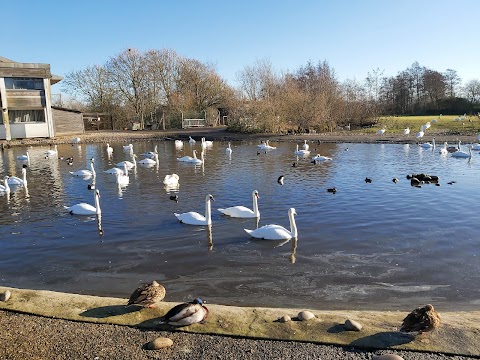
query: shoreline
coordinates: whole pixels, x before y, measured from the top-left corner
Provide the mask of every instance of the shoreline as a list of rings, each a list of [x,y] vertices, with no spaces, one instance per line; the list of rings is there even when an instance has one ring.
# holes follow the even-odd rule
[[[177,303],[159,302],[156,308],[134,309],[125,307],[127,299],[102,297],[45,291],[0,287],[0,294],[8,290],[13,294],[7,302],[0,302],[0,325],[4,329],[0,334],[0,342],[6,345],[0,351],[0,358],[10,359],[39,358],[118,358],[139,359],[155,357],[175,359],[245,359],[286,358],[359,359],[370,358],[375,354],[395,353],[408,359],[463,359],[480,356],[480,345],[478,341],[478,323],[480,319],[480,312],[441,312],[442,324],[438,329],[420,336],[398,332],[401,321],[409,311],[344,311],[310,310],[316,317],[310,321],[300,321],[296,319],[297,312],[310,309],[250,308],[207,304],[210,312],[205,324],[194,324],[177,330],[159,324],[158,319]],[[145,343],[159,337],[167,337],[175,340],[172,347],[155,351],[145,350]],[[364,327],[359,331],[348,331],[342,326],[346,319],[353,319]],[[282,315],[289,315],[293,320],[285,323],[277,321]]]

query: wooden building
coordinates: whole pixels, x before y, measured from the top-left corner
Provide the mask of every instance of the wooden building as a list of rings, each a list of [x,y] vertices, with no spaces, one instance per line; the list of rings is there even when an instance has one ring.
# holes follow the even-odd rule
[[[56,132],[54,114],[52,110],[51,89],[52,85],[62,80],[62,78],[51,73],[49,64],[29,63],[19,63],[0,56],[0,104],[2,111],[2,116],[0,120],[0,139],[11,140],[11,139],[41,137],[53,138]],[[55,113],[59,116],[60,132],[75,133],[84,133],[81,114],[76,123],[80,119],[81,128],[72,124],[68,125],[64,124],[65,119],[73,117],[69,110],[65,115],[65,109],[58,109]]]

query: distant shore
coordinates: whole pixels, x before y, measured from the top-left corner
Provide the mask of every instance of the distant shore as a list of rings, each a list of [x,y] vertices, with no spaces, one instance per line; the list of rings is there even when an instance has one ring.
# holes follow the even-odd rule
[[[207,140],[224,141],[241,141],[250,140],[259,142],[265,139],[282,142],[297,142],[306,140],[310,142],[343,143],[403,143],[412,144],[430,141],[435,137],[437,145],[446,141],[453,144],[459,141],[465,144],[477,142],[477,135],[468,132],[457,134],[431,131],[421,139],[417,139],[413,134],[406,136],[386,133],[381,136],[375,134],[356,131],[343,131],[307,134],[250,134],[230,132],[224,127],[208,127],[200,128],[169,130],[155,130],[133,131],[129,130],[107,131],[89,131],[83,134],[77,135],[61,136],[53,138],[40,138],[5,140],[0,141],[1,148],[13,146],[36,146],[71,143],[73,138],[80,137],[80,143],[132,142],[150,140],[188,140],[190,136],[197,140],[204,136]]]

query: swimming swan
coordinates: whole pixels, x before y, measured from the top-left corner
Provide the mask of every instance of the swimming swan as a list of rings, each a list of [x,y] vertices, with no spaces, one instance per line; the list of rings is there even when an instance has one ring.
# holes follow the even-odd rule
[[[56,156],[58,153],[57,145],[55,143],[54,148],[55,149],[50,149],[45,152],[45,156],[48,157],[52,156]]]
[[[119,186],[125,186],[129,185],[129,179],[128,170],[126,165],[124,165],[124,171],[123,169],[122,173],[116,173],[116,181]]]
[[[155,154],[158,154],[158,149],[157,145],[155,145],[153,153],[152,151],[141,154],[143,156],[147,158],[153,159],[155,156]]]
[[[228,145],[226,149],[226,155],[231,155],[232,153],[231,144],[232,143],[228,142]]]
[[[67,208],[65,205],[65,209],[71,214],[74,215],[97,215],[101,214],[100,203],[99,204],[100,193],[98,189],[96,189],[94,195],[95,203],[95,207],[89,204],[85,203],[80,203]]]
[[[137,163],[136,160],[137,155],[133,154],[132,156],[133,162],[128,161],[126,160],[115,164],[119,167],[122,168],[125,164],[129,170],[133,168],[136,168]]]
[[[309,150],[309,145],[307,144],[307,140],[304,140],[303,149],[307,151]]]
[[[106,145],[106,148],[107,154],[111,155],[113,152],[113,148],[111,147],[110,146],[108,142]]]
[[[189,143],[192,147],[196,142],[196,140],[194,140],[190,135],[189,138]]]
[[[26,173],[26,169],[24,166],[21,171],[22,171],[22,179],[18,177],[14,176],[10,176],[7,181],[8,185],[13,186],[26,186],[27,184]]]
[[[255,238],[269,240],[287,240],[292,238],[296,238],[298,234],[296,225],[294,217],[297,214],[294,208],[290,208],[288,211],[288,215],[290,222],[290,231],[279,225],[266,225],[254,230],[243,229],[250,235]]]
[[[202,215],[196,212],[190,212],[178,214],[176,213],[174,214],[180,222],[191,225],[212,225],[211,216],[211,201],[214,200],[213,196],[210,194],[205,197],[205,206],[206,208],[205,212],[205,216]]]
[[[92,170],[79,170],[74,172],[70,172],[72,175],[86,178],[95,177],[96,175],[96,173],[94,167],[94,159],[93,157],[90,161],[90,169]]]
[[[308,156],[310,153],[310,151],[308,150],[304,150],[306,149],[299,150],[299,146],[297,143],[296,147],[296,151],[294,151],[294,155],[304,156]]]
[[[179,177],[176,173],[170,175],[166,175],[163,181],[163,184],[171,186],[177,186],[179,182]]]
[[[26,161],[30,162],[30,158],[28,150],[27,149],[26,154],[17,156],[16,158],[17,160]]]
[[[193,150],[193,157],[188,156],[180,157],[182,158],[177,158],[177,161],[185,162],[189,163],[198,164],[202,164],[204,161],[204,153],[202,150],[201,155],[201,159],[198,159],[196,156],[196,150]]]
[[[10,192],[10,188],[8,182],[9,176],[5,176],[4,179],[4,185],[0,185],[0,193],[5,192],[3,193],[8,193]]]
[[[253,205],[253,211],[245,206],[236,206],[225,208],[220,208],[217,210],[225,215],[230,216],[236,218],[260,218],[260,213],[258,207],[258,201],[259,195],[257,190],[252,191]]]
[[[450,156],[458,158],[471,158],[472,156],[472,147],[470,146],[468,146],[469,150],[469,152],[461,151],[460,148],[460,140],[459,143],[459,150],[451,154],[453,155]]]
[[[316,163],[316,162],[332,160],[332,158],[320,155],[321,154],[317,154],[316,156],[312,158],[312,162]]]
[[[154,157],[152,158],[145,158],[137,162],[139,163],[137,164],[150,166],[157,164],[159,162],[158,157],[158,153],[155,153]]]

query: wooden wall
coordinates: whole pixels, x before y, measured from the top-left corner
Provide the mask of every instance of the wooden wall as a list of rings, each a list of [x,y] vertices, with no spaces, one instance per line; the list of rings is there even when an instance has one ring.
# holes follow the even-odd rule
[[[57,108],[52,107],[52,112],[55,132],[55,136],[72,135],[82,134],[85,132],[84,127],[83,117],[80,111],[69,110]]]

